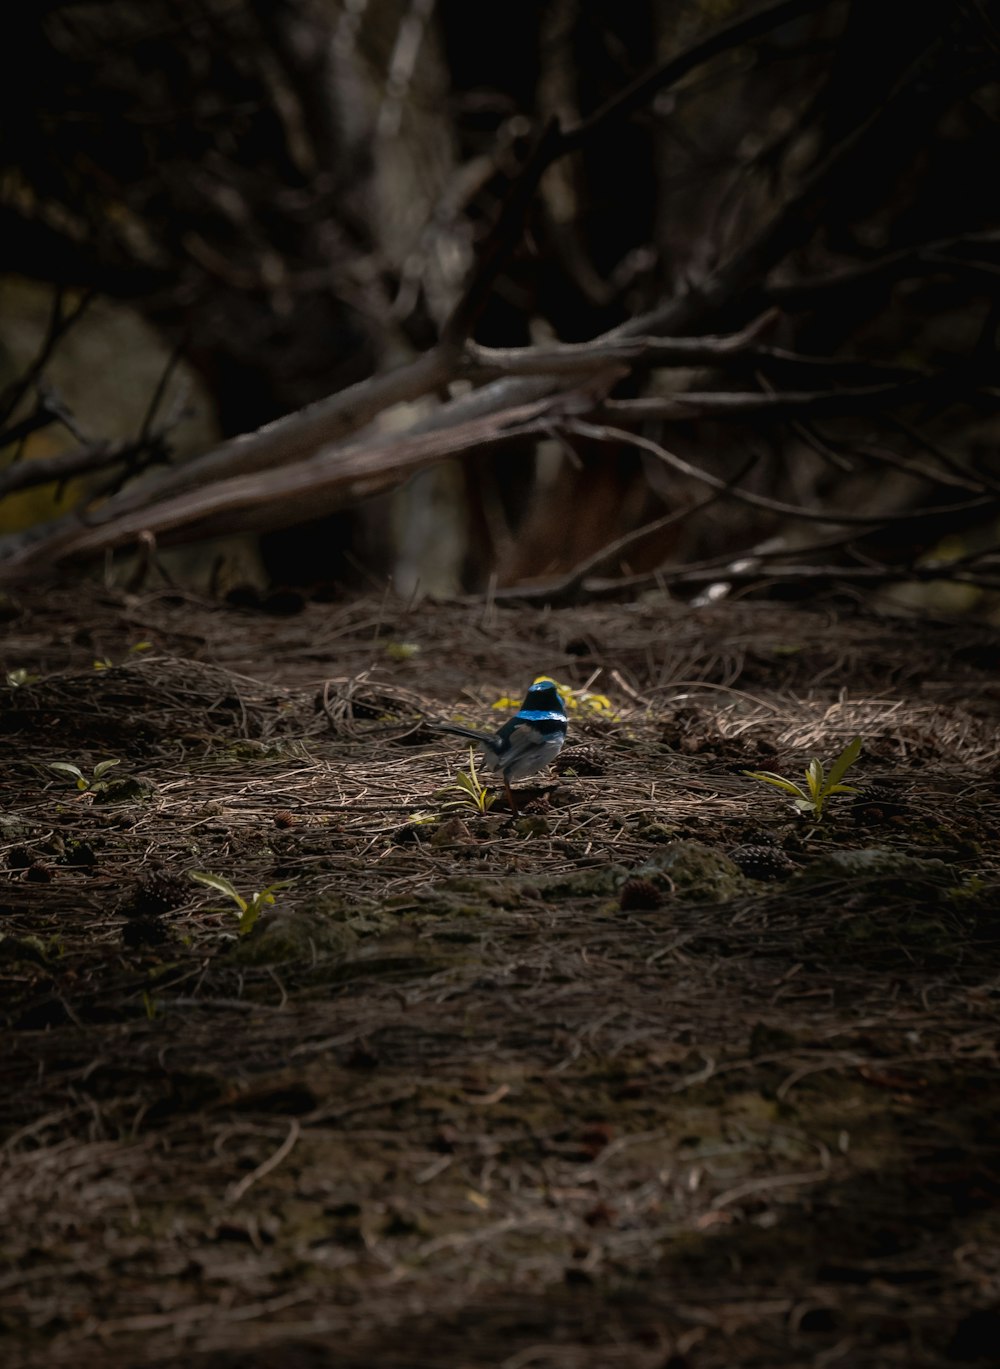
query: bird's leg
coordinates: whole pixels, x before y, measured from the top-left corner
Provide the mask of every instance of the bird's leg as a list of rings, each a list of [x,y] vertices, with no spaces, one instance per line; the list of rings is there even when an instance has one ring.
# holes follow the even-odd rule
[[[505,775],[503,780],[506,798],[514,817],[519,817],[519,812],[511,787]]]

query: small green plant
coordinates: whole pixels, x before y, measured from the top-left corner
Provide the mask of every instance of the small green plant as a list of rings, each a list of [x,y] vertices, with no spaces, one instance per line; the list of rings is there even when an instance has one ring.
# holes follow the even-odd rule
[[[115,668],[115,662],[107,655],[93,660],[92,667],[95,671],[109,670]],[[128,655],[134,655],[151,650],[153,643],[143,640],[128,646]]]
[[[484,814],[492,807],[497,797],[482,784],[476,769],[475,751],[471,746],[469,752],[469,772],[459,771],[455,782],[438,791],[441,796],[454,793],[458,796],[454,799],[449,800],[449,804],[461,807],[467,806],[476,809],[480,814]]]
[[[811,760],[805,771],[806,788],[773,772],[757,771],[743,771],[744,775],[772,786],[792,796],[794,806],[799,812],[812,815],[817,821],[821,819],[827,800],[834,795],[858,793],[855,787],[841,783],[844,775],[858,758],[862,748],[862,739],[857,735],[844,749],[833,762],[827,774],[818,758]]]
[[[239,922],[238,931],[240,936],[245,936],[252,930],[265,907],[275,904],[274,890],[284,887],[287,881],[279,881],[252,895],[246,900],[229,880],[222,876],[204,872],[190,871],[189,875],[192,880],[223,894],[233,902],[239,910]]]
[[[421,648],[419,644],[407,641],[399,641],[391,640],[385,643],[384,649],[385,653],[390,659],[400,662],[409,660],[420,654]]]
[[[10,670],[6,672],[6,684],[12,688],[24,687],[36,683],[40,677],[36,674],[31,673],[25,667],[21,667]]]
[[[99,793],[108,788],[103,778],[111,769],[121,763],[120,759],[107,759],[96,764],[89,777],[77,766],[68,762],[52,762],[47,764],[47,768],[59,774],[66,775],[74,780],[76,788],[82,792]]]

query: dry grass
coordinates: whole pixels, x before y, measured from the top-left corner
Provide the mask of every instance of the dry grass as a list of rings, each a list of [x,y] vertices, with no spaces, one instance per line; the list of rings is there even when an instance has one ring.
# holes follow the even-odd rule
[[[158,1364],[629,1366],[761,1364],[944,1365],[997,1297],[996,1056],[998,753],[995,637],[983,628],[883,621],[747,603],[691,611],[669,603],[553,612],[356,602],[271,621],[179,598],[26,599],[9,632],[4,666],[40,676],[7,696],[1,954],[6,973],[0,1310],[17,1365]],[[439,717],[491,718],[490,704],[543,671],[579,688],[595,673],[617,716],[574,715],[575,770],[536,785],[520,823],[502,809],[414,825],[467,753],[426,726]],[[844,800],[816,832],[740,771],[760,767],[796,774],[813,754],[831,758],[857,732],[866,740],[857,780],[889,785],[892,799],[859,811]],[[244,895],[279,881],[274,912],[301,936],[291,958],[250,955],[221,899],[189,881],[192,868],[226,875]],[[117,801],[77,792],[45,764],[111,758],[145,790]],[[767,886],[740,878],[723,853],[774,840],[799,874]],[[853,870],[819,862],[865,846],[892,853],[902,864]],[[643,881],[651,906],[621,908],[626,879]],[[677,852],[710,849],[694,877]]]

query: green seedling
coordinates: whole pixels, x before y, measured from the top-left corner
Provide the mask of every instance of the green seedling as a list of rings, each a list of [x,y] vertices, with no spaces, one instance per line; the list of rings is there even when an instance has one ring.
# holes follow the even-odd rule
[[[385,654],[392,660],[400,662],[410,660],[419,654],[421,650],[420,645],[412,642],[391,640],[387,642],[384,647]]]
[[[89,778],[78,766],[68,762],[52,762],[47,764],[47,768],[59,774],[65,775],[74,780],[76,788],[81,792],[102,793],[106,788],[103,778],[111,769],[121,763],[120,759],[107,759],[95,765]]]
[[[115,668],[115,662],[107,655],[94,660],[91,667],[96,671],[109,670]],[[128,655],[135,655],[151,650],[153,643],[143,640],[128,646]]]
[[[818,758],[811,760],[805,771],[806,788],[773,772],[757,771],[742,771],[744,775],[772,786],[792,796],[793,805],[800,813],[813,815],[816,821],[821,820],[826,802],[830,797],[841,794],[853,794],[859,792],[855,787],[841,783],[844,775],[858,758],[862,747],[862,739],[857,735],[833,762],[827,774]]]
[[[245,936],[252,930],[265,907],[275,904],[274,890],[284,887],[287,881],[279,881],[258,892],[251,895],[249,899],[244,898],[230,881],[222,876],[204,872],[190,871],[189,875],[192,880],[223,894],[235,904],[239,911],[239,922],[238,931],[240,936]]]
[[[449,805],[474,808],[483,816],[492,807],[497,797],[482,784],[476,769],[475,751],[471,746],[469,752],[470,759],[468,772],[459,771],[455,782],[438,791],[440,795],[455,793],[457,798],[449,800]]]

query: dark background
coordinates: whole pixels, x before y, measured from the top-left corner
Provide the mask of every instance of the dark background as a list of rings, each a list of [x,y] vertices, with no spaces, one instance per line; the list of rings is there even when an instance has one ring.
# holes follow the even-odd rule
[[[375,2],[361,7],[320,0],[66,0],[16,6],[8,18],[0,93],[0,262],[8,304],[1,319],[4,459],[15,463],[122,439],[129,448],[108,471],[4,510],[0,554],[22,546],[26,528],[99,500],[150,464],[186,459],[436,347],[462,291],[480,272],[462,334],[496,348],[585,341],[648,313],[647,336],[725,336],[767,317],[751,351],[717,366],[680,369],[638,357],[614,381],[615,400],[683,393],[789,396],[773,413],[619,417],[618,435],[562,432],[507,441],[420,476],[405,492],[322,503],[323,519],[305,526],[277,506],[247,524],[263,536],[263,581],[305,585],[383,582],[446,592],[554,582],[609,545],[601,577],[676,576],[715,557],[726,571],[734,551],[764,554],[769,584],[813,585],[787,562],[868,592],[920,579],[961,581],[949,604],[990,612],[996,530],[996,345],[1000,250],[997,165],[997,12],[990,3],[815,0],[769,7],[740,4]],[[73,337],[91,329],[69,372],[96,386],[87,362],[142,394],[139,415],[124,420],[113,399],[85,426],[70,382],[51,379]],[[620,436],[624,427],[778,509],[727,494],[698,515],[655,526],[711,492]],[[147,324],[153,379],[126,379],[131,345],[114,332],[125,311]],[[532,170],[540,136],[556,120],[563,143]],[[440,385],[392,425],[404,427],[448,396]],[[197,411],[203,426],[185,436],[180,408]],[[653,530],[616,551],[615,540],[649,523]],[[815,521],[844,510],[869,522]],[[168,411],[180,379],[189,398]]]

